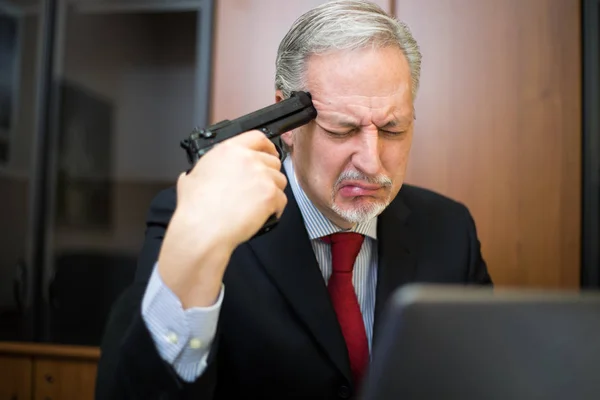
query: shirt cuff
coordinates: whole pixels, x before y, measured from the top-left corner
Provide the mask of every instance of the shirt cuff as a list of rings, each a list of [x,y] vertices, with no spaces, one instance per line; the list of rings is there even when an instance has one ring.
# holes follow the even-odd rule
[[[220,311],[224,295],[224,285],[222,285],[218,298],[214,305],[207,307],[195,307],[184,310],[180,300],[164,283],[155,265],[142,302],[142,317],[154,341],[160,356],[173,367],[182,379],[189,382],[194,381],[206,367],[206,362],[215,336]]]

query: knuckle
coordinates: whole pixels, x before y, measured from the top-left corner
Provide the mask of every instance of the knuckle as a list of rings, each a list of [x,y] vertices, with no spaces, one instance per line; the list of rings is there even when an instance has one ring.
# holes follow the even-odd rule
[[[215,145],[215,150],[218,149],[219,149],[222,151],[230,151],[230,149],[235,148],[235,144],[230,140],[226,140],[222,142],[220,142],[216,147]]]
[[[246,168],[250,167],[251,166],[255,166],[254,158],[252,153],[250,150],[241,148],[237,150],[234,156],[235,160],[236,163],[240,163],[242,165]]]
[[[215,158],[220,159],[232,157],[235,157],[237,152],[237,146],[229,141],[225,141],[220,143],[211,150],[207,155],[210,155],[211,152]]]
[[[248,163],[251,165],[252,169],[252,173],[256,175],[257,176],[261,177],[268,173],[266,166],[256,157],[249,157]]]
[[[271,182],[269,182],[266,186],[265,191],[265,195],[267,200],[272,203],[276,201],[278,197],[279,193],[278,194],[279,190],[275,184]]]
[[[266,139],[266,137],[263,132],[262,132],[258,130],[253,130],[249,132],[248,132],[251,136],[252,134],[252,138],[258,141],[260,141]]]
[[[176,184],[177,191],[178,191],[183,188],[186,182],[186,177],[185,172],[178,177]]]

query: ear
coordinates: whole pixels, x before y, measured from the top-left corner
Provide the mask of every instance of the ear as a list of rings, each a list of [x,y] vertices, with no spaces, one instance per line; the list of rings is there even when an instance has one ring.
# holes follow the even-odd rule
[[[283,96],[282,91],[278,89],[275,94],[275,102],[277,103],[283,100]]]
[[[284,133],[280,136],[281,139],[285,144],[290,152],[293,147],[293,131],[289,131]]]

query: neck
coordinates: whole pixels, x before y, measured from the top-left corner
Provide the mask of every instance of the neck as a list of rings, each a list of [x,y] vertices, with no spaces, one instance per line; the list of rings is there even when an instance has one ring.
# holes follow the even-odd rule
[[[318,207],[317,207],[322,214],[327,218],[335,225],[341,229],[344,230],[349,230],[355,227],[357,224],[345,220],[340,217],[331,210],[330,209],[326,210],[328,212],[325,212]],[[329,215],[332,214],[334,215]]]

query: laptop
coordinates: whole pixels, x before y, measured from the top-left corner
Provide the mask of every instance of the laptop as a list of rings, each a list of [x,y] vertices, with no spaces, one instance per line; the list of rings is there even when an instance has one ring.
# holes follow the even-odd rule
[[[487,287],[421,285],[415,284],[398,289],[388,304],[380,335],[373,350],[373,359],[359,396],[363,400],[403,399],[462,400],[472,399],[509,400],[600,399],[600,293],[494,289]]]

